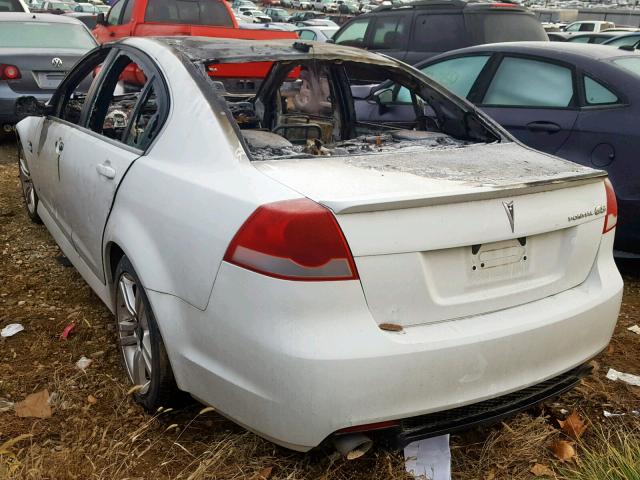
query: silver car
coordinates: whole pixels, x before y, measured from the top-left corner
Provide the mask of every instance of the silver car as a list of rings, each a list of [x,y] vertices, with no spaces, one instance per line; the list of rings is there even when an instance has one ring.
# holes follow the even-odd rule
[[[77,19],[59,15],[18,13],[0,13],[0,125],[5,132],[11,131],[17,120],[14,111],[15,100],[21,96],[30,95],[45,101],[49,99],[66,74],[85,53],[98,44],[86,26]]]

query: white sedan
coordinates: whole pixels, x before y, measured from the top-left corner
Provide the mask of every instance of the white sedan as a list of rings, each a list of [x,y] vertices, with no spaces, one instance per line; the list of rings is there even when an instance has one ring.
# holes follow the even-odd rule
[[[570,388],[587,372],[583,365],[608,345],[621,304],[622,282],[611,255],[617,215],[614,193],[604,173],[527,149],[475,108],[401,62],[358,49],[296,40],[253,42],[192,37],[160,38],[133,37],[92,50],[67,76],[47,107],[24,97],[17,108],[26,118],[18,124],[20,173],[28,213],[34,221],[42,221],[89,285],[115,314],[119,347],[138,401],[150,410],[173,402],[181,389],[258,434],[290,448],[305,452],[331,437],[342,451],[356,456],[369,446],[373,429],[397,445],[502,417]],[[372,93],[372,86],[389,80],[410,90],[402,105],[415,114],[401,123],[385,119],[385,105],[394,98],[394,89]],[[233,73],[263,66],[272,64],[255,97],[236,89]],[[381,120],[366,121],[373,109]]]

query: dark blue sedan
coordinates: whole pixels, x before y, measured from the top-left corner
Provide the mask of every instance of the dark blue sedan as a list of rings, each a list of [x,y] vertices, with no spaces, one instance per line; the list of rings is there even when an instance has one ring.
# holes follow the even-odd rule
[[[455,93],[475,104],[496,120],[519,140],[532,147],[578,163],[607,170],[616,191],[619,208],[619,217],[615,248],[620,255],[640,256],[640,53],[598,45],[546,42],[518,42],[475,46],[439,55],[417,65],[420,70]],[[407,90],[390,84],[383,84],[371,92],[377,106],[359,114],[391,123],[401,123],[404,116],[415,108]],[[358,110],[367,109],[371,101],[356,104]]]

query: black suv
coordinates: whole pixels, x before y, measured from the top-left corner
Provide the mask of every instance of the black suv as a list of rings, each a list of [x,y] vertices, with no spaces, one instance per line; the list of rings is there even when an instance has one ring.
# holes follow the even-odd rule
[[[336,44],[352,46],[383,53],[410,64],[414,64],[437,54],[456,49],[480,44],[513,41],[548,41],[548,37],[540,23],[528,9],[512,3],[494,3],[454,0],[423,0],[396,6],[382,6],[368,14],[358,16],[342,26],[332,39]]]

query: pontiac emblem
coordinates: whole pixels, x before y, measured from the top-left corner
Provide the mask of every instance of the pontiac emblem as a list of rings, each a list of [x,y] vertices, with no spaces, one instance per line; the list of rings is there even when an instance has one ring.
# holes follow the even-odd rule
[[[512,233],[514,232],[514,204],[513,200],[508,202],[502,202],[504,208],[508,218]]]
[[[62,68],[63,64],[63,60],[58,57],[54,57],[51,61],[52,66],[56,68]]]

